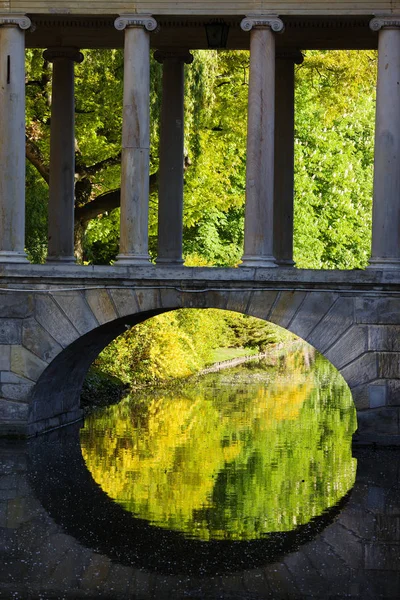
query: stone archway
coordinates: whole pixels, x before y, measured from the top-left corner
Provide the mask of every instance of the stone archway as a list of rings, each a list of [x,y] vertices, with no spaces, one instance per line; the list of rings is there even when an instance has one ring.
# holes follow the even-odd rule
[[[81,388],[89,366],[103,348],[127,328],[164,311],[182,308],[217,308],[235,311],[270,321],[300,336],[328,358],[341,373],[352,389],[357,410],[363,410],[365,376],[375,377],[371,365],[376,358],[367,349],[366,327],[354,322],[354,298],[331,292],[286,291],[268,290],[196,290],[184,291],[172,286],[164,288],[150,287],[132,288],[112,287],[37,295],[34,314],[27,321],[20,352],[25,355],[35,353],[36,381],[29,398],[28,433],[31,435],[80,418],[79,401]]]
[[[212,308],[232,310],[273,322],[298,335],[317,349],[339,370],[351,388],[358,415],[358,435],[363,442],[383,444],[398,444],[400,440],[399,419],[400,362],[399,355],[400,299],[397,295],[397,283],[386,284],[377,279],[372,290],[369,273],[361,275],[333,273],[331,277],[282,269],[271,279],[270,270],[261,270],[257,277],[246,269],[219,270],[205,269],[161,270],[144,269],[141,278],[116,278],[112,269],[105,268],[102,277],[87,270],[83,279],[73,277],[78,270],[74,269],[57,279],[30,278],[18,283],[18,287],[0,290],[1,311],[0,320],[0,435],[32,435],[76,420],[80,414],[78,406],[79,390],[88,366],[101,350],[125,328],[158,313],[181,308]]]

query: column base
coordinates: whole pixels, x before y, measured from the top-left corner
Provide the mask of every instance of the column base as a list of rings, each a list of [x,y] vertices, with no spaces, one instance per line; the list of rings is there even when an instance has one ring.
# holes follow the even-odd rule
[[[173,267],[175,266],[179,267],[183,265],[185,260],[181,259],[157,258],[155,262],[156,262],[156,265]]]
[[[46,263],[51,264],[61,264],[65,265],[66,264],[76,264],[76,258],[73,256],[47,256],[46,259]]]
[[[276,260],[277,266],[281,268],[293,268],[295,267],[295,263],[293,260],[285,259],[283,260]]]
[[[29,263],[25,252],[1,251],[0,252],[0,263]]]
[[[242,263],[239,267],[260,267],[275,268],[278,266],[276,262],[275,257],[273,256],[244,255],[242,258]]]
[[[148,254],[144,255],[140,254],[119,254],[115,263],[113,263],[117,266],[126,266],[130,265],[145,266],[149,266],[150,262],[150,258]]]
[[[370,259],[367,269],[400,269],[400,259],[392,258],[377,258],[375,259]]]

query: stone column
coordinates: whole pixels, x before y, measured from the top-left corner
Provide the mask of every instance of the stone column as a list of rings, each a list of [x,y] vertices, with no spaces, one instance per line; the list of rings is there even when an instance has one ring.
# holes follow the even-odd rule
[[[378,70],[376,108],[374,177],[373,214],[372,231],[372,249],[370,263],[370,267],[375,269],[396,268],[400,267],[400,84],[400,18],[383,17],[374,19],[369,23],[372,30],[379,31],[378,52]]]
[[[274,174],[275,80],[275,32],[283,31],[284,26],[281,20],[275,17],[261,16],[259,17],[246,17],[241,23],[241,28],[245,31],[250,31],[250,62],[249,95],[247,130],[246,197],[246,204],[244,238],[244,254],[242,259],[244,267],[277,267],[273,253]]]
[[[29,28],[31,24],[30,19],[24,15],[12,14],[0,14],[0,262],[5,263],[28,262],[24,251],[25,231],[25,34],[24,30]]]
[[[279,267],[294,267],[293,254],[293,210],[294,186],[294,65],[303,63],[303,57],[301,52],[291,51],[277,53],[276,64],[275,113],[275,149],[274,172],[274,208],[273,219],[274,223],[273,234],[273,254]]]
[[[162,97],[159,159],[158,196],[159,200],[158,211],[158,251],[157,264],[179,265],[183,264],[182,253],[183,206],[184,145],[184,63],[189,64],[193,61],[193,57],[188,51],[179,51],[163,52],[157,51],[154,55],[155,59],[163,64]]]
[[[149,32],[157,28],[157,22],[149,15],[124,15],[116,19],[115,26],[118,30],[125,30],[124,55],[124,84],[122,140],[120,250],[116,265],[147,265],[149,260],[148,249],[148,214],[149,192],[149,132],[150,110],[149,106],[150,88],[150,43]]]
[[[74,248],[74,200],[75,156],[75,134],[74,130],[75,114],[74,89],[74,62],[82,62],[83,56],[76,48],[60,47],[47,49],[43,54],[44,59],[53,63],[51,117],[50,153],[49,197],[48,220],[48,249],[47,262],[56,263],[75,263]]]

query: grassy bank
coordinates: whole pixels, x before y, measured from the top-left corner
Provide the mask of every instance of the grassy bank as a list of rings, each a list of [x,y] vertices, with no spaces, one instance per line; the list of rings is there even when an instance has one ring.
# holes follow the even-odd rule
[[[231,348],[224,347],[220,348],[217,348],[213,351],[211,363],[206,366],[212,366],[212,364],[246,356],[257,354],[258,350],[255,348]]]

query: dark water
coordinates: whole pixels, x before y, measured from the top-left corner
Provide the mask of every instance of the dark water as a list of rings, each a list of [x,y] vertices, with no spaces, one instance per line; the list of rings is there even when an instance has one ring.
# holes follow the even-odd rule
[[[309,354],[300,352],[270,366],[253,366],[208,377],[170,392],[160,391],[150,397],[137,396],[88,417],[84,428],[71,427],[25,443],[1,443],[0,452],[0,597],[17,599],[56,598],[150,599],[201,598],[207,599],[318,598],[398,598],[400,594],[400,452],[396,450],[351,449],[351,436],[357,424],[349,392],[338,375],[320,356],[310,362]]]

